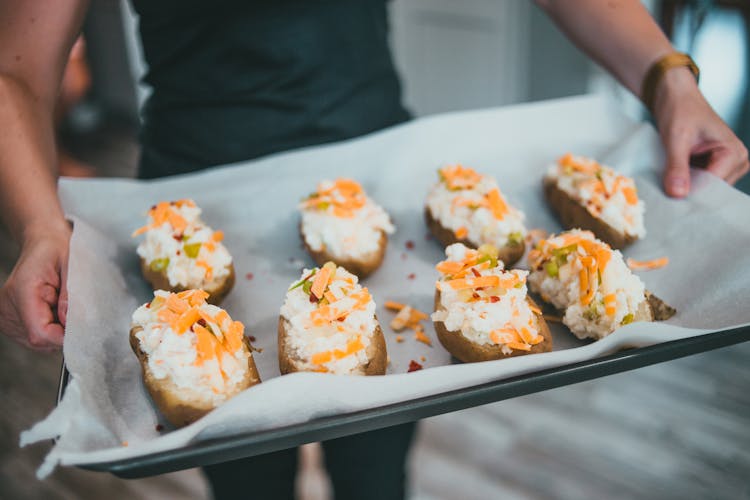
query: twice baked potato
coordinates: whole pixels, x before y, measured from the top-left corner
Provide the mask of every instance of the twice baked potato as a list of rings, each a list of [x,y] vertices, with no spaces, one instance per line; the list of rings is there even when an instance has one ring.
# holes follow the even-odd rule
[[[385,375],[387,360],[387,354],[384,336],[375,313],[375,304],[367,288],[360,287],[357,276],[329,261],[321,267],[303,271],[301,278],[290,287],[281,310],[278,325],[278,346],[279,366],[282,374],[304,371],[349,375]]]
[[[527,231],[524,225],[524,214],[509,204],[501,192],[495,180],[488,176],[481,175],[474,170],[460,165],[453,165],[438,170],[439,182],[434,185],[427,197],[424,212],[426,224],[436,240],[446,247],[454,243],[461,243],[474,249],[486,243],[498,248],[499,259],[509,266],[518,261],[525,252],[525,238]]]
[[[579,338],[600,339],[610,334],[621,326],[637,321],[648,321],[668,319],[676,311],[647,291],[643,283],[626,265],[621,253],[595,237],[592,232],[575,229],[542,240],[529,252],[528,260],[531,271],[528,279],[531,290],[541,296],[543,300],[563,312],[562,322]]]
[[[502,262],[497,260],[497,250],[489,245],[483,245],[477,250],[470,249],[459,242],[446,248],[447,259],[436,266],[441,275],[436,287],[432,318],[440,343],[456,358],[465,362],[487,361],[522,355],[552,351],[552,339],[550,331],[539,309],[527,295],[526,286],[526,271],[518,270],[504,271]]]
[[[645,205],[638,197],[637,190],[633,179],[615,172],[612,168],[602,165],[591,159],[567,154],[550,167],[543,181],[545,197],[549,205],[557,215],[562,225],[568,229],[578,228],[593,231],[596,236],[614,248],[621,249],[641,238],[645,237],[646,232],[644,222]]]
[[[244,335],[244,325],[234,320],[223,310],[206,302],[207,293],[201,290],[189,290],[176,293],[156,290],[152,301],[143,305],[134,312],[130,332],[130,345],[140,362],[145,386],[159,410],[174,427],[182,427],[195,421],[238,393],[260,382],[249,340]]]
[[[209,303],[218,304],[229,293],[235,282],[235,272],[231,255],[223,244],[223,231],[214,231],[200,219],[201,210],[192,200],[184,199],[170,202],[161,202],[151,207],[148,213],[148,223],[134,232],[133,237],[145,233],[145,238],[137,247],[142,273],[154,290],[166,290],[176,292],[194,289],[203,289],[209,293]]]
[[[383,261],[389,236],[395,229],[387,213],[366,195],[361,185],[354,180],[340,178],[333,181],[323,181],[318,185],[317,190],[300,203],[301,219],[299,229],[302,240],[306,249],[319,267],[330,260],[362,279],[375,271]]]

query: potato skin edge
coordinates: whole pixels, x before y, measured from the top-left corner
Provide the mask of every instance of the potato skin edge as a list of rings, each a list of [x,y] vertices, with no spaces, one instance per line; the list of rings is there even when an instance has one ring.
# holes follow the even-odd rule
[[[367,351],[369,362],[364,368],[364,376],[385,375],[387,364],[387,350],[384,336],[381,328],[379,322],[377,322],[372,341]],[[278,327],[278,348],[279,368],[282,375],[306,370],[300,368],[291,356],[287,347],[288,329],[288,323],[283,316],[279,316]]]
[[[429,207],[425,206],[424,213],[425,221],[431,233],[440,244],[445,247],[455,243],[461,243],[470,248],[476,249],[478,245],[466,239],[460,239],[456,237],[453,231],[442,226],[438,220],[432,214]],[[511,245],[507,244],[497,250],[499,250],[498,259],[502,261],[505,267],[509,268],[519,260],[525,254],[525,242],[522,241],[519,245]]]
[[[130,329],[129,338],[130,346],[141,364],[143,382],[153,401],[161,413],[176,429],[190,424],[201,418],[215,408],[213,405],[183,397],[179,388],[169,379],[160,380],[155,378],[148,367],[148,356],[140,347],[140,342],[136,336],[137,332],[143,329],[139,325]],[[245,348],[251,353],[248,359],[248,370],[243,381],[241,391],[261,382],[252,354],[252,350],[249,340],[246,336],[243,340]]]
[[[306,251],[313,259],[317,266],[323,266],[326,262],[331,261],[355,275],[360,279],[364,279],[378,269],[382,263],[384,259],[387,247],[388,239],[387,235],[384,231],[380,230],[380,234],[378,246],[378,250],[366,255],[363,260],[358,260],[350,258],[341,258],[335,257],[324,249],[317,251],[312,249],[307,243],[300,221],[299,228],[299,233]]]
[[[149,282],[154,290],[164,290],[176,293],[189,289],[181,286],[171,286],[165,271],[155,271],[151,269],[149,263],[145,259],[141,258],[140,263],[142,273],[147,282]],[[232,262],[229,267],[229,275],[219,283],[218,287],[212,289],[208,288],[203,288],[209,295],[207,302],[214,305],[219,305],[234,286],[236,279],[235,270]]]
[[[435,321],[434,325],[439,341],[451,355],[463,362],[475,362],[488,361],[551,351],[553,347],[553,340],[547,323],[541,315],[536,315],[539,327],[539,332],[545,340],[531,347],[531,351],[512,350],[510,354],[503,354],[501,346],[477,344],[466,338],[459,332],[449,331],[441,321]],[[443,308],[440,303],[440,290],[435,290],[434,307],[435,312]],[[535,302],[527,296],[527,302],[536,307]]]
[[[582,205],[563,190],[559,188],[553,179],[545,178],[544,183],[544,192],[546,201],[555,213],[563,227],[570,229],[578,228],[592,231],[598,238],[607,243],[613,248],[622,249],[636,241],[638,238],[618,231],[604,221],[595,217]]]

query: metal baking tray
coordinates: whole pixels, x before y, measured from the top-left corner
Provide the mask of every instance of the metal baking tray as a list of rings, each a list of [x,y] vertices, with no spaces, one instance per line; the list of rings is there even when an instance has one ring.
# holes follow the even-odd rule
[[[399,424],[432,416],[517,397],[577,383],[744,342],[750,340],[750,325],[640,348],[629,349],[585,361],[483,384],[374,408],[316,419],[303,423],[257,432],[251,432],[196,442],[183,448],[115,461],[86,464],[77,464],[80,468],[111,473],[122,478],[138,478],[262,454],[317,441],[321,441]],[[61,400],[70,376],[63,362],[57,401]]]

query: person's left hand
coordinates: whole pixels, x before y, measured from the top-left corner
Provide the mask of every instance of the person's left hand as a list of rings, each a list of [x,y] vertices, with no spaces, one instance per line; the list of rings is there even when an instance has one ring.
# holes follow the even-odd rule
[[[750,170],[748,159],[748,150],[727,125],[713,110],[699,91],[691,74],[685,70],[667,74],[657,94],[654,109],[654,114],[667,155],[667,161],[663,179],[665,192],[670,196],[680,198],[687,196],[690,190],[690,166],[701,167],[731,184],[735,183]]]

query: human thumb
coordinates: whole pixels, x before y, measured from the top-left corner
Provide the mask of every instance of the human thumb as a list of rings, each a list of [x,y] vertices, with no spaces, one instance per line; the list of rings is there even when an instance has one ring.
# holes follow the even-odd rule
[[[667,151],[667,162],[663,178],[664,188],[665,192],[670,196],[676,198],[682,198],[688,195],[690,188],[690,172],[689,167],[690,151],[690,147],[687,141],[683,140],[672,140],[665,144]]]

